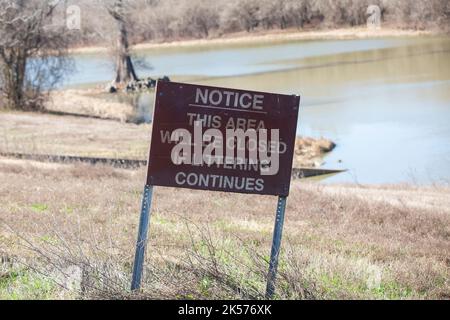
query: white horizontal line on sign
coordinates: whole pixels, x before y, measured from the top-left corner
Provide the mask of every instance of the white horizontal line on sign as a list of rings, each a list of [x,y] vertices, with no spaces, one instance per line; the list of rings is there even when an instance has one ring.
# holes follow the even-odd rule
[[[245,110],[239,109],[234,109],[218,107],[205,105],[191,104],[189,104],[190,107],[194,107],[210,109],[217,109],[229,111],[233,111],[249,113],[263,114],[267,115],[269,113],[262,111]]]

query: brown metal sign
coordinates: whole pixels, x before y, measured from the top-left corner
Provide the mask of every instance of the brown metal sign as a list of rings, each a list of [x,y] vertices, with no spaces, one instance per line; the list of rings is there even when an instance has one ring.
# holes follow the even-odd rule
[[[293,157],[300,100],[300,96],[294,96],[169,82],[159,82],[157,86],[147,181],[148,185],[255,194],[288,196],[289,192]]]

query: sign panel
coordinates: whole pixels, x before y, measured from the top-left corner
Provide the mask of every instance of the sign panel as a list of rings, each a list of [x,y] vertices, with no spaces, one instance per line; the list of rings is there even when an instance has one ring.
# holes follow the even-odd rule
[[[170,82],[158,82],[156,94],[147,181],[148,185],[253,194],[288,196],[289,192],[293,157],[300,100],[299,96],[284,95]]]

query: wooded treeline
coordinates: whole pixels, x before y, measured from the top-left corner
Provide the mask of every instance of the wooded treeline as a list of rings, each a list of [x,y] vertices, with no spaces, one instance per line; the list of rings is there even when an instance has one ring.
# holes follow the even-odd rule
[[[71,46],[104,45],[110,47],[116,66],[116,76],[112,85],[120,87],[138,80],[131,57],[130,44],[148,41],[169,41],[182,39],[205,38],[241,32],[253,32],[277,29],[309,29],[334,28],[363,25],[367,22],[369,5],[378,5],[381,10],[381,19],[386,27],[447,30],[450,25],[450,0],[244,0],[54,0],[50,1],[32,0],[0,0],[0,107],[15,109],[40,109],[49,90],[56,86],[72,68],[68,50]],[[73,24],[78,28],[69,28]]]
[[[390,27],[420,29],[448,29],[450,25],[450,0],[445,0],[128,0],[128,20],[131,42],[158,41],[197,38],[203,38],[237,32],[246,32],[293,28],[304,29],[332,28],[364,25],[367,20],[366,12],[369,5],[374,4],[381,8],[383,24]],[[81,6],[82,12],[82,30],[77,39],[80,45],[85,44],[96,44],[107,41],[110,30],[113,26],[110,18],[101,3],[108,0],[73,0],[68,2]]]

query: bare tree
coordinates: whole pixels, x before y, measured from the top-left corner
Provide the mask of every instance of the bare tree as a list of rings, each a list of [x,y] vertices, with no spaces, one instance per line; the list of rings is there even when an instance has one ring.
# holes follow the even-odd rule
[[[219,14],[215,4],[207,0],[193,0],[191,1],[180,4],[179,9],[183,13],[178,19],[178,26],[181,30],[179,32],[181,36],[200,38],[206,38],[210,36],[211,30],[219,28]]]
[[[0,0],[0,64],[1,70],[0,77],[1,91],[5,106],[14,109],[37,109],[42,107],[46,92],[55,86],[64,76],[70,68],[70,61],[67,57],[68,39],[63,27],[51,26],[51,18],[59,2],[53,5],[48,1],[43,2],[30,0]]]
[[[115,0],[113,7],[108,7],[108,11],[117,23],[118,30],[117,45],[115,54],[116,56],[116,76],[114,82],[118,85],[123,85],[131,81],[139,81],[133,65],[131,57],[129,45],[127,25],[126,18],[124,11],[124,5],[123,0]]]

